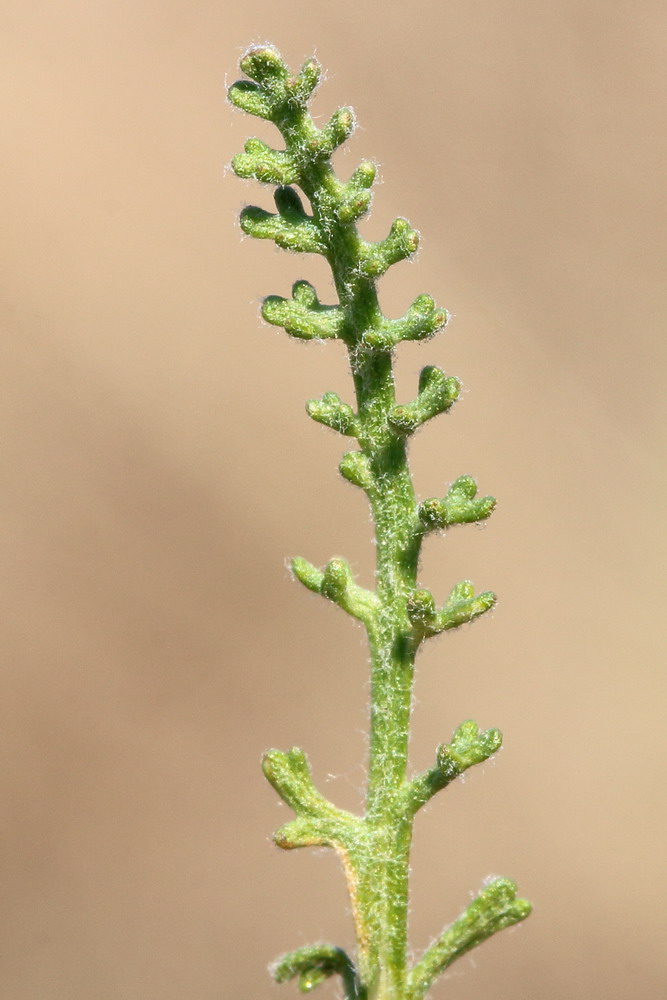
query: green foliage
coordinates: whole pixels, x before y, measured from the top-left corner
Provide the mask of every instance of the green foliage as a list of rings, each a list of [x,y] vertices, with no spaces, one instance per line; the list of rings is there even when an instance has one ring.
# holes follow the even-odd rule
[[[272,971],[276,981],[281,983],[297,977],[300,991],[309,992],[331,975],[340,974],[346,986],[348,994],[354,995],[355,985],[354,965],[344,951],[336,947],[324,944],[310,945],[285,955],[275,964]]]
[[[263,761],[264,774],[296,816],[274,834],[275,843],[286,850],[309,845],[334,847],[341,858],[347,879],[357,938],[356,963],[336,947],[319,943],[285,955],[273,969],[279,983],[297,977],[301,991],[309,991],[331,975],[340,975],[346,1000],[421,1000],[439,974],[457,958],[497,931],[525,919],[531,908],[508,879],[494,879],[410,969],[407,938],[409,856],[413,822],[418,809],[465,770],[488,759],[502,744],[498,729],[482,731],[470,720],[457,727],[450,743],[438,746],[434,767],[412,778],[407,778],[410,711],[415,657],[422,641],[475,620],[495,605],[493,592],[476,593],[468,580],[456,585],[439,610],[433,595],[418,584],[419,554],[427,533],[488,518],[495,506],[494,497],[477,497],[477,485],[469,475],[459,476],[442,498],[416,500],[407,460],[407,439],[425,422],[451,408],[460,394],[460,381],[431,365],[421,371],[416,399],[405,404],[396,402],[392,364],[394,348],[403,341],[425,340],[444,327],[449,316],[429,295],[419,295],[400,319],[385,318],[378,303],[376,282],[391,266],[414,255],[420,237],[405,218],[395,219],[385,240],[367,243],[354,225],[370,208],[377,168],[364,160],[346,181],[339,180],[330,162],[331,154],[354,132],[355,118],[351,108],[339,108],[321,129],[308,113],[308,102],[320,78],[320,65],[311,58],[295,76],[272,46],[252,47],[240,62],[246,77],[229,88],[229,99],[237,108],[276,125],[286,148],[276,149],[253,137],[231,164],[238,176],[274,185],[275,213],[249,206],[240,214],[243,232],[294,252],[322,254],[331,267],[338,303],[323,305],[310,282],[296,281],[289,298],[271,294],[262,304],[262,317],[299,340],[341,339],[347,347],[356,396],[356,410],[332,391],[306,403],[307,414],[316,421],[358,443],[341,458],[341,476],[366,493],[374,520],[377,560],[375,591],[358,586],[345,559],[333,557],[322,571],[301,557],[292,561],[293,574],[306,588],[325,597],[365,625],[371,654],[371,722],[368,794],[363,817],[336,808],[317,790],[304,752],[269,750]]]

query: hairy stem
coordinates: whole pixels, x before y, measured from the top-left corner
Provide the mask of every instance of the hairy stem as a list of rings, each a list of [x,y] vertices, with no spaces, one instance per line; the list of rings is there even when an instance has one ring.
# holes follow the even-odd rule
[[[268,752],[263,760],[266,776],[297,816],[274,834],[276,843],[286,849],[310,845],[332,846],[341,857],[347,877],[357,937],[357,965],[333,945],[312,945],[282,957],[274,969],[278,981],[298,977],[301,990],[310,990],[329,975],[340,975],[347,1000],[420,1000],[437,976],[456,958],[498,930],[524,918],[530,909],[509,880],[495,880],[410,970],[407,961],[409,862],[414,817],[421,805],[469,767],[488,758],[501,744],[498,730],[480,731],[474,722],[465,721],[437,751],[435,766],[408,781],[408,751],[415,656],[424,639],[476,619],[493,605],[496,596],[489,592],[477,595],[468,580],[457,584],[439,611],[432,594],[416,585],[421,544],[426,533],[488,518],[496,503],[492,497],[476,498],[477,486],[470,476],[459,476],[444,497],[417,502],[407,460],[407,438],[423,423],[452,406],[461,390],[458,380],[431,366],[422,369],[417,399],[402,406],[396,403],[392,352],[402,340],[425,340],[444,326],[448,315],[426,295],[420,295],[399,320],[387,319],[379,308],[376,281],[394,264],[415,254],[420,238],[405,219],[395,219],[385,240],[370,244],[360,235],[355,222],[369,210],[376,166],[364,160],[345,183],[334,174],[330,155],[353,132],[354,116],[349,108],[338,109],[321,129],[308,113],[308,101],[319,80],[320,66],[311,59],[293,76],[273,47],[249,49],[240,65],[249,78],[230,87],[230,101],[240,109],[275,123],[283,138],[285,150],[272,149],[259,139],[250,139],[232,164],[237,174],[275,185],[276,214],[250,206],[240,214],[243,231],[294,252],[322,254],[330,264],[338,301],[334,306],[323,305],[309,282],[296,281],[290,299],[269,295],[262,307],[263,318],[301,339],[341,339],[347,346],[356,399],[356,412],[333,392],[307,404],[312,419],[358,441],[358,447],[342,457],[340,473],[366,493],[374,520],[377,562],[375,592],[358,587],[345,560],[334,557],[322,571],[300,557],[291,563],[295,575],[307,588],[322,595],[365,624],[371,657],[370,755],[366,810],[359,818],[334,807],[315,789],[305,753],[298,749]],[[307,197],[312,215],[308,215],[295,186]]]

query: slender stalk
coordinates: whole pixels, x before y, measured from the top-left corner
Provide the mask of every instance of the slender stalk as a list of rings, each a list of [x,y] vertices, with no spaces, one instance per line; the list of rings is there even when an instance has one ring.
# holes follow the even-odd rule
[[[340,473],[366,493],[374,520],[377,558],[375,591],[358,587],[345,560],[333,558],[322,571],[301,558],[292,561],[293,574],[307,587],[332,601],[365,624],[371,656],[370,760],[365,815],[357,817],[333,806],[315,788],[304,752],[270,750],[263,759],[266,776],[296,815],[274,835],[276,843],[285,849],[322,844],[337,849],[346,873],[357,937],[356,964],[338,948],[320,943],[283,956],[273,971],[279,982],[295,977],[306,992],[331,975],[340,974],[346,1000],[421,1000],[437,976],[456,958],[499,929],[521,921],[531,908],[507,878],[491,882],[411,969],[407,957],[410,847],[415,814],[426,801],[469,767],[488,758],[500,746],[501,734],[465,721],[455,732],[451,743],[439,746],[434,767],[410,780],[407,775],[411,701],[416,653],[424,639],[471,621],[490,609],[496,597],[489,592],[477,595],[468,580],[456,585],[441,609],[417,581],[421,544],[426,533],[488,518],[496,502],[490,497],[477,498],[474,479],[459,476],[444,497],[417,502],[407,461],[407,439],[422,423],[451,407],[461,390],[458,380],[431,366],[422,370],[417,398],[401,406],[394,395],[393,350],[403,340],[425,340],[444,326],[448,315],[427,296],[419,296],[400,320],[386,319],[379,306],[376,281],[394,264],[415,254],[420,237],[404,219],[396,219],[386,239],[370,244],[359,234],[355,222],[369,210],[376,171],[373,163],[363,161],[346,183],[335,175],[329,157],[355,128],[351,109],[340,108],[323,128],[317,128],[308,111],[308,101],[319,80],[319,64],[310,59],[294,77],[272,46],[249,49],[240,64],[248,78],[230,87],[229,98],[236,107],[276,124],[286,148],[276,150],[253,138],[232,164],[236,174],[275,185],[276,215],[250,206],[240,214],[243,231],[295,252],[320,253],[330,265],[338,298],[336,306],[322,306],[312,285],[301,280],[293,286],[291,300],[272,295],[263,301],[262,317],[300,339],[339,339],[346,343],[356,396],[356,411],[332,392],[306,405],[313,419],[357,441],[358,447],[342,457]],[[309,199],[309,216],[294,185]]]

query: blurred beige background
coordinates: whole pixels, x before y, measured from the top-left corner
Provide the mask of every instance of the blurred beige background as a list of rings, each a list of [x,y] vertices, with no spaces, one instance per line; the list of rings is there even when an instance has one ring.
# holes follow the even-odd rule
[[[0,995],[8,1000],[252,1000],[296,996],[294,986],[272,986],[264,968],[278,953],[319,938],[352,944],[343,882],[333,856],[273,849],[269,834],[287,815],[258,771],[264,747],[304,745],[325,790],[343,806],[358,806],[364,777],[367,670],[361,635],[343,615],[289,581],[284,558],[299,553],[319,563],[340,552],[371,581],[370,524],[360,495],[335,474],[343,442],[306,419],[302,402],[331,388],[350,398],[350,386],[340,345],[303,346],[257,321],[258,300],[305,276],[330,290],[323,264],[240,238],[236,214],[246,200],[269,204],[267,193],[223,171],[248,134],[271,135],[271,129],[226,107],[223,93],[245,44],[271,39],[295,65],[315,50],[330,73],[316,104],[320,114],[353,102],[362,126],[338,163],[345,174],[364,156],[380,161],[383,181],[366,233],[379,238],[396,214],[407,215],[424,235],[420,260],[394,268],[381,287],[386,312],[397,316],[420,291],[432,292],[456,317],[444,337],[400,351],[400,394],[411,398],[420,366],[437,362],[464,379],[466,399],[420,435],[412,451],[418,489],[429,496],[466,471],[501,502],[485,530],[462,529],[427,546],[422,577],[440,596],[464,576],[502,595],[493,617],[430,646],[419,662],[413,748],[414,767],[427,766],[436,744],[469,715],[505,730],[505,752],[439,798],[417,823],[411,943],[420,950],[490,874],[511,874],[537,905],[532,920],[461,961],[432,994],[437,998],[657,1000],[666,996],[664,830],[664,438],[665,6],[655,0],[376,2],[226,4],[212,0],[66,0],[56,3],[4,0],[0,8],[3,229],[0,283],[2,391],[0,395],[2,622]]]

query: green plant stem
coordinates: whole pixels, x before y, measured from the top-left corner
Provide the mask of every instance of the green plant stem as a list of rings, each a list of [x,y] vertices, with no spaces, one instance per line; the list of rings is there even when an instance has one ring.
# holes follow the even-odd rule
[[[370,754],[366,820],[377,831],[376,862],[374,876],[378,913],[377,970],[371,980],[379,979],[376,996],[388,999],[402,997],[406,970],[409,857],[413,822],[397,808],[397,797],[406,782],[410,715],[416,646],[411,640],[411,625],[406,612],[407,598],[415,589],[420,536],[416,528],[416,504],[404,443],[386,430],[388,413],[395,403],[390,357],[383,353],[371,364],[351,358],[360,413],[368,409],[372,414],[367,435],[359,440],[370,466],[373,484],[367,490],[373,514],[377,549],[376,589],[381,605],[376,621],[368,629],[371,660]]]
[[[530,904],[516,898],[516,886],[504,878],[490,884],[410,970],[407,957],[410,847],[415,813],[432,796],[468,768],[487,759],[500,745],[500,733],[465,721],[437,751],[435,765],[423,774],[408,780],[408,751],[415,658],[422,640],[478,618],[495,603],[493,593],[476,594],[468,580],[456,585],[439,611],[431,594],[417,586],[420,549],[427,532],[487,518],[496,504],[492,497],[476,498],[476,482],[464,475],[452,483],[445,497],[417,502],[408,464],[407,439],[426,420],[449,409],[461,390],[458,380],[433,367],[423,368],[416,400],[397,406],[393,370],[393,350],[403,340],[425,340],[444,326],[448,315],[427,296],[420,296],[400,320],[387,320],[379,306],[376,281],[391,265],[414,255],[420,238],[404,219],[396,219],[386,239],[370,244],[357,232],[356,221],[369,209],[375,166],[364,161],[345,184],[335,175],[330,155],[351,133],[355,122],[350,109],[339,109],[321,130],[308,114],[308,100],[319,79],[319,67],[312,59],[293,77],[274,48],[260,47],[248,51],[240,64],[250,79],[231,86],[230,99],[237,107],[273,122],[283,135],[285,150],[274,150],[255,138],[232,163],[237,174],[276,185],[276,215],[251,207],[243,211],[240,224],[248,235],[272,239],[285,250],[320,253],[330,265],[338,298],[337,306],[323,306],[307,281],[295,283],[291,300],[271,295],[263,302],[263,317],[301,339],[341,339],[347,347],[356,396],[356,412],[331,392],[307,405],[312,418],[358,441],[358,450],[346,453],[340,467],[343,476],[366,492],[374,520],[376,547],[375,591],[367,591],[354,583],[348,563],[336,557],[321,571],[303,559],[293,560],[293,572],[305,586],[325,597],[365,624],[371,657],[370,757],[366,809],[361,818],[335,808],[314,787],[306,756],[299,750],[267,752],[263,763],[266,776],[297,816],[274,834],[277,845],[287,849],[316,844],[334,847],[341,857],[347,877],[357,937],[357,964],[332,945],[313,945],[284,956],[274,970],[279,981],[298,976],[301,990],[310,990],[329,975],[340,974],[347,1000],[420,1000],[445,967],[489,935],[526,917]],[[309,217],[294,187],[298,183],[313,212]]]
[[[396,799],[405,782],[408,762],[409,724],[416,648],[411,638],[412,627],[406,613],[407,596],[414,592],[422,534],[417,528],[416,501],[404,440],[389,428],[387,416],[396,403],[391,351],[360,348],[353,339],[348,350],[356,395],[359,445],[370,466],[371,482],[366,490],[374,518],[377,551],[376,592],[381,605],[375,620],[367,625],[371,657],[370,753],[366,821],[373,832],[369,841],[373,855],[381,860],[366,861],[372,876],[366,880],[373,899],[370,907],[377,915],[366,978],[371,998],[396,1000],[403,995],[407,957],[407,923],[412,819],[397,813]],[[340,185],[328,163],[303,173],[301,186],[313,207],[313,219],[322,233],[340,304],[345,308],[354,334],[380,325],[382,318],[374,280],[358,278],[360,237],[354,223],[340,223],[335,212],[340,200]],[[296,125],[312,137],[307,120],[302,116]]]

